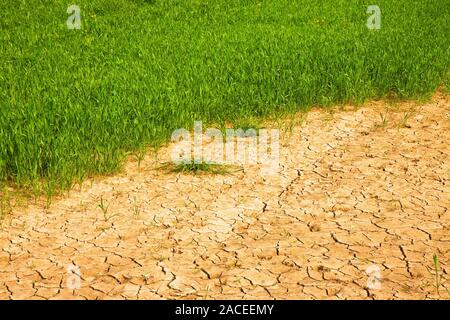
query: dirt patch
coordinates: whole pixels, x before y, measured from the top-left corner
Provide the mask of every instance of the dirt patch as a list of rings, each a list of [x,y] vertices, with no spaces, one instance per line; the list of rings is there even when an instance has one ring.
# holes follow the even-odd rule
[[[331,113],[320,110],[311,111],[302,125],[282,134],[281,167],[277,174],[263,177],[256,166],[243,166],[243,171],[221,176],[169,174],[156,170],[155,158],[150,155],[139,164],[132,160],[121,175],[96,180],[55,200],[47,210],[41,202],[12,212],[4,222],[0,234],[0,298],[137,299],[186,298],[256,299],[265,298],[294,299],[315,299],[450,298],[448,282],[450,245],[450,100],[444,96],[436,96],[432,102],[418,105],[409,102],[387,108],[385,103],[377,102],[355,110],[344,108]],[[433,254],[439,259],[439,294],[434,273]],[[159,161],[167,160],[166,150],[160,150]]]

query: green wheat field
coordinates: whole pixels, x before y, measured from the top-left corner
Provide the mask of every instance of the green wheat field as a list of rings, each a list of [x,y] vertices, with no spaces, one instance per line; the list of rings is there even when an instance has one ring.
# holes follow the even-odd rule
[[[315,106],[326,107],[343,103],[360,104],[368,100],[383,98],[408,99],[427,99],[438,90],[449,91],[450,0],[377,0],[373,1],[347,0],[112,0],[1,0],[0,9],[0,184],[28,188],[38,188],[50,193],[55,190],[66,189],[92,175],[113,173],[119,169],[128,155],[150,148],[157,148],[169,140],[174,128],[192,128],[194,119],[220,125],[226,123],[251,125],[251,120],[294,113]],[[69,16],[66,9],[74,3],[81,8],[81,30],[68,30],[66,23]],[[367,7],[374,4],[381,8],[381,30],[370,30],[367,26]]]

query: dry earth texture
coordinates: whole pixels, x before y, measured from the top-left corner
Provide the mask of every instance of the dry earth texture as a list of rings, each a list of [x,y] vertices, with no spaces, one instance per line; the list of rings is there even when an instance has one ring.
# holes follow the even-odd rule
[[[94,180],[62,197],[56,198],[48,208],[40,201],[21,208],[16,207],[3,219],[0,234],[0,299],[69,299],[178,299],[255,299],[266,298],[289,299],[425,299],[449,299],[450,214],[450,99],[438,94],[431,102],[419,104],[406,102],[388,107],[384,102],[373,102],[361,108],[343,107],[332,112],[313,110],[307,114],[304,122],[283,134],[279,174],[267,177],[261,176],[257,166],[244,166],[242,170],[229,175],[191,175],[161,172],[157,163],[168,159],[167,149],[160,150],[157,158],[149,154],[138,167],[137,161],[129,161],[122,174]],[[72,275],[67,269],[72,264],[81,271],[80,287],[74,291],[68,288]],[[381,286],[372,287],[369,270],[381,270],[375,279]]]

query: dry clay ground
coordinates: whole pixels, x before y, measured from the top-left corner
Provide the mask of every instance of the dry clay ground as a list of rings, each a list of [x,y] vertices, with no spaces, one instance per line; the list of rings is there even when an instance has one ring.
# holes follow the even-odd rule
[[[283,134],[279,173],[271,176],[261,175],[257,167],[249,165],[231,175],[188,175],[163,172],[155,168],[155,157],[148,155],[138,168],[136,161],[130,161],[122,174],[95,180],[53,201],[48,209],[41,203],[15,210],[3,221],[0,233],[0,299],[38,298],[73,299],[122,299],[197,298],[248,299],[272,298],[283,299],[337,299],[431,298],[449,299],[450,247],[450,98],[438,94],[431,102],[422,104],[402,103],[387,111],[385,103],[375,102],[358,109],[345,107],[333,113],[317,110],[309,112],[304,123]],[[433,262],[434,253],[439,260],[440,281],[437,286]],[[77,283],[77,267],[81,277]],[[166,157],[161,149],[160,159]],[[105,211],[98,207],[103,202]]]

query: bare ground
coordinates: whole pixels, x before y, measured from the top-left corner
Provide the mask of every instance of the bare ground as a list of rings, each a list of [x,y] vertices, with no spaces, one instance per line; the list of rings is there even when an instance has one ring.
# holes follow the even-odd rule
[[[450,99],[438,94],[432,102],[421,104],[405,103],[387,108],[384,102],[375,102],[358,109],[346,107],[331,113],[321,110],[311,111],[302,125],[283,135],[279,174],[263,177],[256,166],[245,166],[243,171],[223,176],[168,174],[156,169],[155,158],[148,154],[138,169],[136,161],[130,161],[122,174],[85,183],[81,190],[73,190],[66,196],[55,199],[49,209],[39,202],[21,209],[17,208],[3,221],[0,233],[0,299],[42,298],[67,299],[124,299],[198,298],[245,299],[275,298],[280,299],[449,299],[450,247]],[[68,288],[75,275],[66,270],[72,264],[80,269],[80,288],[74,291]],[[433,254],[438,257],[440,280],[437,288]],[[167,157],[167,150],[161,150],[159,159]],[[106,210],[99,208],[102,199]]]

